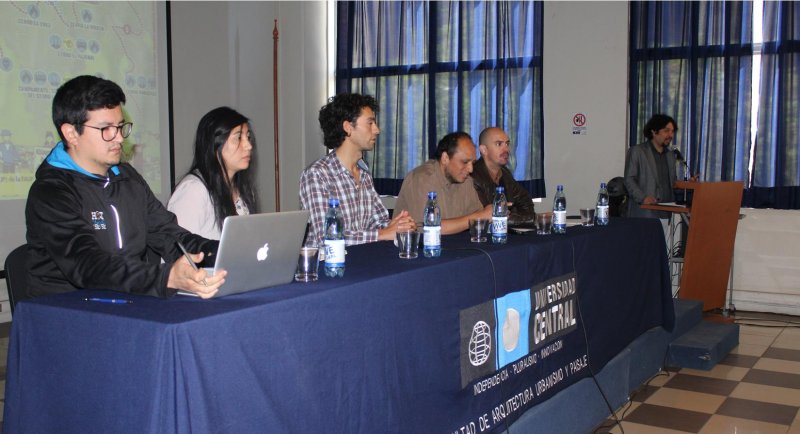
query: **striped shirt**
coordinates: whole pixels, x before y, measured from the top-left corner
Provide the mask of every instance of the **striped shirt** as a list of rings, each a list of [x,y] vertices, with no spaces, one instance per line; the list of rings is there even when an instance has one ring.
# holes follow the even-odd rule
[[[303,171],[300,180],[300,200],[302,208],[310,211],[310,227],[307,239],[321,245],[323,240],[325,215],[328,209],[328,198],[338,198],[344,221],[346,246],[378,241],[378,230],[386,227],[389,222],[389,214],[374,188],[372,177],[366,169],[366,164],[359,160],[360,183],[356,184],[356,180],[337,158],[335,152],[331,152],[324,157],[316,161]]]

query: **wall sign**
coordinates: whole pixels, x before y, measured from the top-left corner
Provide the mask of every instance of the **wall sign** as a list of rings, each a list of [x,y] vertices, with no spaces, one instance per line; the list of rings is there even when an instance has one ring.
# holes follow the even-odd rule
[[[581,113],[575,113],[572,118],[572,135],[587,135],[587,118],[585,114]]]

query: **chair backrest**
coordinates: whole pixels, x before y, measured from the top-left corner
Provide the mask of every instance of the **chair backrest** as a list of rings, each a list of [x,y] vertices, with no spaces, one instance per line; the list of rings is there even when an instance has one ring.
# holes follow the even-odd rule
[[[627,191],[624,185],[624,177],[613,177],[607,184],[607,190],[609,194],[609,214],[613,217],[625,217],[627,213],[627,203],[628,196]]]
[[[12,315],[16,304],[20,301],[31,298],[28,294],[28,274],[26,265],[28,244],[24,244],[11,251],[6,258],[4,267],[5,269],[8,292]]]

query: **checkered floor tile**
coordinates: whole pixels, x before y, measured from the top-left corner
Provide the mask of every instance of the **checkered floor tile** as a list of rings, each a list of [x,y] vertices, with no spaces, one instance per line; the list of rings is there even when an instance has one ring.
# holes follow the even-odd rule
[[[684,369],[660,373],[633,395],[631,401],[615,412],[621,421],[619,426],[610,418],[594,433],[657,434],[679,433],[724,434],[730,433],[743,434],[800,434],[800,318],[782,315],[747,313],[736,314],[736,322],[740,324],[740,345],[711,371]]]

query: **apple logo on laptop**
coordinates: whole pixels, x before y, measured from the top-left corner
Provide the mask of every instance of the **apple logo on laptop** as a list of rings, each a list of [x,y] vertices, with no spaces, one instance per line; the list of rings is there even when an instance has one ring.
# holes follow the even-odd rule
[[[259,261],[263,261],[267,259],[268,253],[269,248],[268,243],[265,243],[263,247],[259,248],[257,252],[257,260]]]

